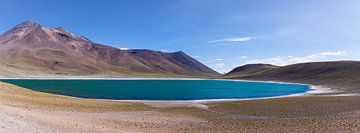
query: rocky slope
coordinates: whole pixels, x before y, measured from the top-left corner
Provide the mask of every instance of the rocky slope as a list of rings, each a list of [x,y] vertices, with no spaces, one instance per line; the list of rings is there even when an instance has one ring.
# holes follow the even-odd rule
[[[50,76],[68,75],[75,76],[110,76],[114,77],[131,76],[188,76],[203,77],[216,76],[219,74],[191,57],[182,52],[166,53],[158,51],[146,50],[123,50],[109,46],[95,43],[85,37],[81,37],[71,33],[62,28],[48,28],[32,22],[22,22],[0,36],[0,76],[41,76],[45,75]]]

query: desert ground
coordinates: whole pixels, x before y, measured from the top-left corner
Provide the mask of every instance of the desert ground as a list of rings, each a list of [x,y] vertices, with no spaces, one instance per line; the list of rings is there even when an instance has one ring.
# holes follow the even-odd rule
[[[74,98],[45,93],[32,91],[27,89],[4,83],[0,83],[0,132],[6,133],[9,132],[360,132],[360,96],[343,95],[341,96],[331,96],[307,95],[290,97],[255,100],[199,103],[178,103],[170,104],[115,101],[84,99]]]

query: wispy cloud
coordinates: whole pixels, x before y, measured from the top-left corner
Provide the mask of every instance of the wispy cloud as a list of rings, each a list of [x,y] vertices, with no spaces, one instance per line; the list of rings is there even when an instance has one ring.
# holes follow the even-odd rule
[[[335,52],[323,52],[318,55],[325,56],[334,56],[343,55],[347,53],[344,51],[339,51]]]
[[[125,50],[130,50],[130,48],[120,48],[118,49]]]
[[[240,56],[239,59],[248,59],[250,57],[246,56]]]
[[[282,66],[299,63],[309,62],[322,61],[328,60],[341,59],[341,57],[345,55],[347,53],[344,51],[336,51],[334,52],[323,52],[316,54],[308,55],[303,57],[289,56],[282,56],[270,58],[260,59],[256,59],[248,60],[244,63],[247,64],[261,63],[272,64]]]
[[[198,56],[197,57],[196,55],[191,57],[198,59],[202,56]]]
[[[205,62],[207,65],[219,72],[224,73],[222,72],[227,72],[228,70],[227,66],[224,61],[226,60],[222,58],[214,58],[216,59],[209,60]]]
[[[253,37],[238,37],[236,38],[226,38],[214,40],[208,41],[208,43],[213,43],[228,42],[244,42],[249,41],[253,39]]]
[[[170,51],[166,49],[164,49],[159,51],[164,52],[165,52],[165,53]]]
[[[220,69],[220,68],[224,68],[225,67],[225,63],[217,63],[216,65],[215,63],[215,68]]]
[[[214,59],[208,60],[204,63],[218,63],[224,61],[224,59],[222,58],[216,58]]]

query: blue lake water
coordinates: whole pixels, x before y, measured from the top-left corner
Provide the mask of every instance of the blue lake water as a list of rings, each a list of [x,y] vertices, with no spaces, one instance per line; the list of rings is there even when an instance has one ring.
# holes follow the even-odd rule
[[[12,79],[4,79],[0,81],[12,84],[33,90],[38,91],[64,95],[83,98],[106,99],[121,100],[193,100],[216,99],[233,99],[256,98],[280,96],[294,94],[303,93],[309,90],[311,88],[306,85],[257,82],[232,81],[228,80],[150,80],[146,79],[142,80],[76,80],[72,79],[66,80],[44,80]]]

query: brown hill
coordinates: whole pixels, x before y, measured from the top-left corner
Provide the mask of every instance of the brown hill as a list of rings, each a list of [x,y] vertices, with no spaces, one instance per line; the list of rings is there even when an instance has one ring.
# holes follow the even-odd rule
[[[105,45],[97,44],[84,37],[77,36],[61,28],[47,28],[31,22],[24,22],[16,26],[0,36],[0,75],[5,76],[37,76],[46,75],[50,76],[61,75],[73,75],[77,76],[81,75],[85,76],[94,75],[113,76],[117,77],[126,76],[193,76],[200,77],[217,76],[218,73],[182,52],[166,53],[158,51],[146,50],[123,50]]]
[[[279,68],[279,66],[276,66],[268,64],[246,64],[248,65],[241,66],[236,68],[232,70],[228,73],[223,76],[230,77],[241,77],[253,75],[258,73],[262,73],[266,71],[274,69]]]
[[[321,62],[305,63],[297,64],[276,68],[269,69],[265,71],[250,74],[246,75],[242,74],[244,71],[237,71],[228,73],[224,78],[246,79],[253,80],[263,80],[280,81],[289,82],[304,83],[316,85],[320,85],[333,88],[342,91],[354,93],[360,93],[360,62],[356,61],[335,61],[333,62]]]

